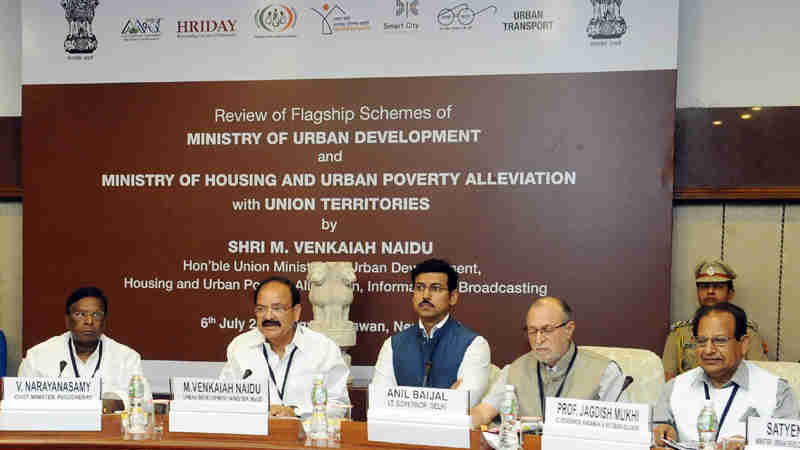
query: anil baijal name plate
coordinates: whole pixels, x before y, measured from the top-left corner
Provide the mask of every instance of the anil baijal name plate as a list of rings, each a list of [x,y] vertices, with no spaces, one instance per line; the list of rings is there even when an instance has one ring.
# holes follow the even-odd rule
[[[650,406],[645,404],[622,403],[549,397],[546,400],[546,413],[543,428],[542,446],[543,450],[558,449],[568,449],[573,450],[588,449],[597,450],[606,448],[611,449],[649,449],[651,440],[650,417]]]
[[[400,386],[390,387],[369,385],[369,405],[367,413],[368,427],[368,440],[375,441],[416,445],[428,445],[459,448],[468,448],[471,422],[468,411],[469,403],[469,391]]]
[[[0,405],[0,430],[43,431],[100,431],[102,407],[100,378],[24,378],[4,377],[3,382],[4,397]]]
[[[800,421],[796,420],[782,419],[776,419],[761,417],[749,417],[747,427],[747,440],[748,444],[746,448],[749,450],[773,449],[780,448],[795,448],[800,449]]]
[[[170,406],[169,432],[217,433],[230,434],[268,435],[269,394],[267,379],[235,380],[228,380],[189,378],[170,378],[173,399]]]

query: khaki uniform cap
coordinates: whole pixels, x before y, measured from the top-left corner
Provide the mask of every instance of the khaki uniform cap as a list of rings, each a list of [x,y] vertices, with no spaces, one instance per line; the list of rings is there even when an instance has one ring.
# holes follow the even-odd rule
[[[698,283],[725,282],[731,281],[736,278],[736,274],[731,267],[721,261],[717,260],[711,261],[707,260],[701,262],[696,266],[694,271],[695,281]]]

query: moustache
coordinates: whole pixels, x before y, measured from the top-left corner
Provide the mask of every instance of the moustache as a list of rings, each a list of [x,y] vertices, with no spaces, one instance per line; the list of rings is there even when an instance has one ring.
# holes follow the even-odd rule
[[[422,305],[426,304],[432,307],[434,306],[431,302],[426,299],[423,299],[418,305],[418,306],[422,306]]]
[[[262,327],[273,326],[281,326],[280,322],[275,320],[264,320],[261,325]]]

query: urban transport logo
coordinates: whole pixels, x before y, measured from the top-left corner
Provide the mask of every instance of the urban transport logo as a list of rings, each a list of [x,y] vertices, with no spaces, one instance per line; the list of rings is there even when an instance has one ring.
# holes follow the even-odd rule
[[[99,0],[61,0],[60,4],[63,8],[65,12],[65,17],[68,24],[68,32],[64,44],[65,51],[70,54],[91,54],[97,49],[98,43],[97,39],[92,29],[92,26],[95,15],[95,8],[99,5]]]
[[[275,33],[280,34],[289,32],[295,28],[297,21],[297,11],[292,7],[281,4],[273,4],[256,10],[254,14],[254,20],[257,28],[268,33]]]
[[[587,27],[587,35],[593,39],[615,39],[619,38],[625,34],[627,30],[627,25],[625,20],[621,14],[621,8],[622,0],[590,0],[593,7],[593,15]]]

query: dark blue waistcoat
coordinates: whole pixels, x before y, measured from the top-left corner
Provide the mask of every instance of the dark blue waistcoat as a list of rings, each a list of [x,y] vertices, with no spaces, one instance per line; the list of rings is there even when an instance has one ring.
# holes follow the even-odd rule
[[[457,372],[467,348],[478,335],[473,331],[464,327],[450,316],[442,328],[436,331],[432,339],[427,339],[419,326],[415,325],[395,335],[391,339],[394,371],[398,386],[422,386],[425,372],[425,361],[430,361],[431,365],[427,383],[427,387],[441,388],[449,388],[457,379]]]

